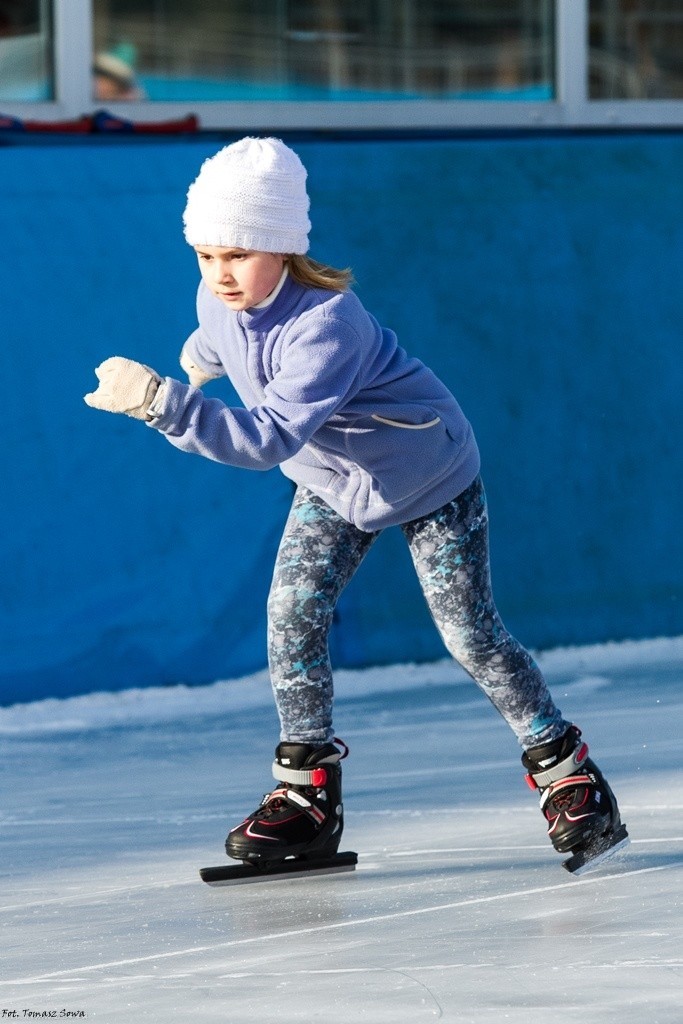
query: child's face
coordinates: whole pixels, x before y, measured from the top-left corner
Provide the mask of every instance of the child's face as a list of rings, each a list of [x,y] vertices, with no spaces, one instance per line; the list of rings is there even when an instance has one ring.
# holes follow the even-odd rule
[[[283,255],[249,250],[200,245],[194,247],[197,254],[201,275],[210,291],[232,310],[237,311],[251,308],[263,300],[273,291],[281,276],[285,259]]]

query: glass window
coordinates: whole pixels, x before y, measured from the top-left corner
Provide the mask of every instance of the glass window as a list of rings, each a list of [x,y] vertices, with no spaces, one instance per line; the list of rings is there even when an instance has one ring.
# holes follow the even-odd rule
[[[468,99],[549,100],[554,97],[553,54],[554,0],[367,0],[94,0],[95,66],[95,97],[103,99],[196,100],[345,100]]]
[[[589,96],[594,99],[683,99],[683,3],[679,0],[590,0]]]
[[[53,99],[51,0],[0,0],[0,99],[7,102],[20,101],[42,101]]]

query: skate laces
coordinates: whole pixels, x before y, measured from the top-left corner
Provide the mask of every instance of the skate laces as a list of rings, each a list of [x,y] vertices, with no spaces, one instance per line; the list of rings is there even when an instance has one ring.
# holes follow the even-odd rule
[[[544,791],[541,797],[541,807],[547,815],[566,813],[587,805],[592,800],[596,805],[600,800],[600,791],[595,779],[588,774],[583,774],[579,776],[572,776],[551,785]]]
[[[576,800],[576,787],[569,789],[565,789],[565,791],[554,794],[552,794],[549,803],[552,802],[553,807],[558,811],[563,811],[570,810],[573,806]]]
[[[264,794],[258,810],[259,817],[267,817],[280,811],[288,804],[285,798],[286,787],[278,787],[277,789],[269,793]]]

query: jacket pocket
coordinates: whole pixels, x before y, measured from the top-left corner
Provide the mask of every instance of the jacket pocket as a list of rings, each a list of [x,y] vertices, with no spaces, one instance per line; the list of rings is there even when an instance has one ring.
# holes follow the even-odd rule
[[[431,417],[420,422],[393,419],[373,413],[346,433],[346,451],[351,460],[366,474],[372,478],[372,493],[385,503],[391,505],[404,502],[412,496],[429,490],[437,480],[448,474],[459,455],[459,446],[451,439],[443,419],[424,409]]]
[[[424,423],[414,423],[395,420],[378,414],[372,414],[371,418],[376,421],[389,426],[401,429],[418,430],[428,429],[435,426],[442,421],[438,416]]]

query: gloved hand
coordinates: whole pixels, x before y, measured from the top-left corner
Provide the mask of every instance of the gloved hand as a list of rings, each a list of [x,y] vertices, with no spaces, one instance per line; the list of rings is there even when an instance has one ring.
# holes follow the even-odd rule
[[[95,373],[100,382],[96,391],[85,395],[83,400],[91,407],[115,413],[122,413],[144,421],[149,419],[148,410],[156,395],[161,379],[154,370],[142,364],[120,356],[115,356],[107,359],[96,368]]]
[[[179,359],[181,367],[187,374],[190,384],[196,388],[200,388],[209,381],[213,379],[217,379],[222,374],[209,374],[194,363],[183,348]]]

